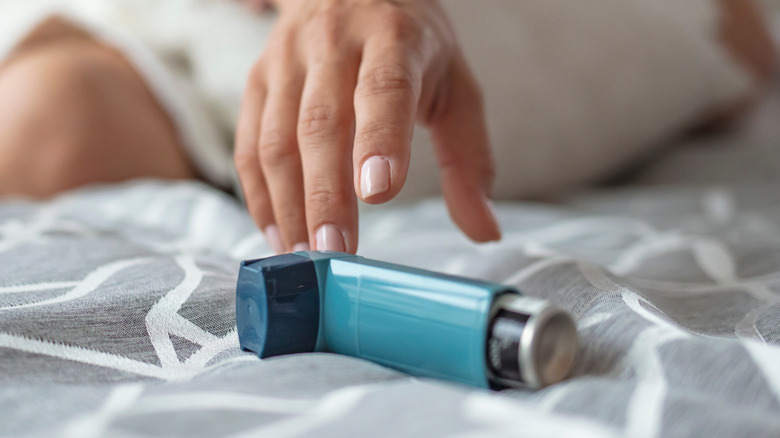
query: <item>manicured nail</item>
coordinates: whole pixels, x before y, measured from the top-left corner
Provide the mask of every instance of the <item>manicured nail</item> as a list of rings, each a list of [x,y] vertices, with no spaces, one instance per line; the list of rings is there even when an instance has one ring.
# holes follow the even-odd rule
[[[310,247],[308,243],[304,242],[301,242],[296,244],[292,246],[293,252],[304,251],[309,251]]]
[[[269,225],[264,229],[264,233],[266,237],[266,241],[276,254],[281,254],[285,252],[285,247],[280,235],[278,227],[275,225]]]
[[[492,226],[494,233],[495,238],[493,240],[497,241],[501,239],[502,235],[498,221],[496,212],[495,207],[492,200],[485,198],[485,203],[490,214],[490,217],[492,221]]]
[[[387,157],[377,155],[369,158],[364,161],[361,168],[361,175],[360,186],[362,199],[366,199],[374,195],[386,192],[390,187],[390,166]]]
[[[345,246],[343,234],[341,232],[335,225],[329,224],[321,226],[316,232],[315,238],[316,242],[316,249],[318,250],[345,251]]]

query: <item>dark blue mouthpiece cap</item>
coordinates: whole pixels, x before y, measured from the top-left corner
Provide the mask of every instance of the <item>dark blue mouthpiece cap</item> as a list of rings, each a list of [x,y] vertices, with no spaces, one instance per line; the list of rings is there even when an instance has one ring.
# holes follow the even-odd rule
[[[241,266],[238,279],[236,308],[239,339],[242,349],[253,351],[262,358],[280,355],[315,351],[319,327],[320,311],[320,300],[318,280],[314,262],[306,257],[294,254],[287,254],[269,258],[245,261]]]

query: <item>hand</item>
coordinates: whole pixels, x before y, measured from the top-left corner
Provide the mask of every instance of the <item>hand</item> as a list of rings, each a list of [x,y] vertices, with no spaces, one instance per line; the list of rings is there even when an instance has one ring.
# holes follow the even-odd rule
[[[499,240],[500,232],[489,203],[494,169],[478,86],[468,68],[440,4],[435,0],[276,0],[279,17],[266,49],[251,71],[244,96],[236,137],[235,162],[250,213],[277,252],[310,248],[356,252],[358,244],[357,196],[366,203],[379,204],[392,199],[404,185],[410,158],[410,144],[416,120],[430,126],[441,174],[443,193],[453,220],[469,237],[477,241]]]

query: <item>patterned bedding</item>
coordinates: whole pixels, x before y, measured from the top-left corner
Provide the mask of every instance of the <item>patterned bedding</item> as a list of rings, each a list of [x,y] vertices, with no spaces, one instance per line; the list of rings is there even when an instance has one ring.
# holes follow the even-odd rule
[[[363,212],[361,253],[365,256],[513,284],[529,295],[550,299],[573,312],[582,343],[572,379],[537,392],[515,390],[495,393],[439,382],[415,379],[364,361],[327,354],[306,354],[262,360],[239,350],[235,327],[233,297],[239,259],[270,254],[262,238],[233,199],[201,184],[142,181],[119,186],[82,190],[45,203],[5,200],[0,210],[0,435],[17,437],[298,436],[570,436],[575,437],[780,436],[780,224],[780,192],[773,183],[702,187],[662,187],[596,191],[558,206],[507,202],[497,207],[506,235],[500,244],[472,246],[450,225],[444,205],[435,200]]]
[[[497,205],[505,239],[497,244],[474,246],[457,232],[437,199],[365,210],[361,217],[361,255],[515,285],[527,294],[551,300],[574,314],[582,344],[572,378],[542,390],[491,392],[435,381],[416,379],[362,360],[327,354],[305,354],[263,360],[239,350],[235,327],[234,292],[239,260],[271,254],[263,239],[235,199],[202,184],[147,181],[80,190],[43,203],[0,199],[0,437],[336,437],[479,436],[568,437],[779,437],[780,433],[780,125],[779,87],[743,129],[697,139],[666,154],[665,159],[640,172],[633,186],[592,191],[555,206],[516,202]]]

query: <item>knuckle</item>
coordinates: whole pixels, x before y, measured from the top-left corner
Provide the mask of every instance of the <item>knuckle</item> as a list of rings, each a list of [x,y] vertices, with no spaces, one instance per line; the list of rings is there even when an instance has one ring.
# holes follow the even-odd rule
[[[384,4],[385,11],[381,16],[381,23],[377,25],[378,31],[376,35],[377,41],[388,50],[403,54],[405,59],[415,59],[421,62],[436,53],[445,53],[445,48],[431,27],[422,23],[415,15],[395,5]]]
[[[317,14],[311,21],[307,30],[307,40],[319,42],[321,46],[328,47],[333,47],[337,46],[342,38],[344,29],[342,15],[337,11],[332,9],[328,9]]]
[[[265,73],[265,61],[263,57],[262,57],[255,61],[252,65],[249,72],[249,78],[256,81],[263,77]]]
[[[438,165],[442,173],[458,173],[463,167],[457,157],[452,154],[442,154],[438,159]]]
[[[494,161],[489,156],[487,159],[475,161],[459,155],[452,154],[448,154],[439,159],[439,166],[442,173],[448,173],[452,175],[459,175],[465,177],[469,180],[483,182],[490,186],[494,182],[496,175],[496,170]]]
[[[278,33],[276,40],[275,48],[281,53],[289,53],[291,49],[296,46],[297,36],[297,32],[292,29],[286,29],[283,31]]]
[[[269,39],[264,55],[274,57],[287,54],[296,46],[296,37],[297,35],[295,30],[290,28],[281,28],[283,29],[278,29],[273,33]]]
[[[384,29],[389,35],[397,37],[402,40],[409,36],[418,36],[421,32],[421,27],[419,21],[413,15],[393,4],[386,3],[382,5],[382,20],[384,25]]]
[[[382,122],[366,122],[355,135],[355,145],[368,146],[368,147],[376,145],[376,143],[399,138],[400,129],[393,124],[382,121]]]
[[[257,158],[255,154],[247,151],[245,147],[241,149],[237,149],[234,153],[233,159],[236,169],[240,174],[245,172],[249,172],[254,170],[258,167],[258,163]]]
[[[262,57],[253,63],[249,71],[247,78],[246,85],[247,89],[263,89],[265,85],[266,67],[266,63]]]
[[[292,227],[284,227],[288,229],[283,230],[283,234],[293,234],[298,226],[305,227],[305,218],[302,212],[300,212],[296,209],[292,208],[285,208],[281,209],[274,210],[274,217],[276,220],[277,224],[289,224],[287,225],[297,224]]]
[[[346,117],[335,106],[325,105],[313,105],[304,108],[301,112],[299,119],[299,136],[304,137],[309,137],[320,138],[334,135],[338,129],[346,124]]]
[[[381,30],[381,36],[379,37],[386,46],[402,48],[405,53],[414,55],[418,57],[423,57],[423,54],[429,52],[432,46],[437,41],[432,30],[429,26],[424,26],[418,18],[406,11],[395,6],[387,5],[388,7],[379,26]]]
[[[291,136],[283,134],[282,132],[275,130],[269,130],[262,133],[259,145],[260,160],[264,166],[273,167],[286,166],[297,160],[297,146]]]
[[[295,31],[276,32],[269,40],[266,47],[253,67],[257,69],[252,73],[254,77],[265,78],[282,69],[288,69],[296,64],[298,56],[297,35]]]
[[[339,209],[344,205],[349,202],[349,198],[347,192],[326,187],[322,185],[318,185],[306,194],[306,201],[307,209],[316,215],[322,215]]]
[[[412,92],[415,88],[415,84],[413,76],[409,68],[400,63],[388,63],[369,69],[359,82],[357,93],[362,97],[368,97],[395,92],[404,91]]]

